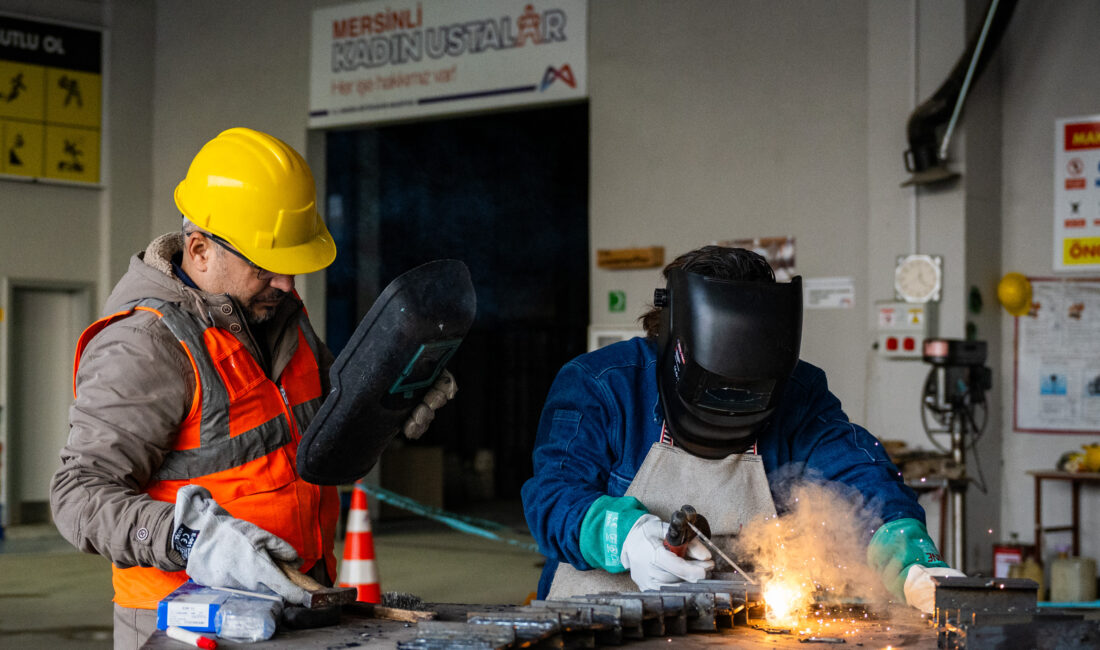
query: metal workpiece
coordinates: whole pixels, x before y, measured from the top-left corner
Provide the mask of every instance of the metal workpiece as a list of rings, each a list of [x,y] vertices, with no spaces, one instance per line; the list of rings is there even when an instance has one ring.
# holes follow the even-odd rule
[[[532,601],[531,606],[518,609],[517,613],[529,612],[548,611],[558,616],[560,621],[560,636],[561,642],[565,648],[596,648],[596,632],[613,632],[614,621],[597,621],[598,614],[593,612],[593,606],[584,604],[564,603],[549,601]]]
[[[630,638],[640,638],[646,636],[661,636],[665,634],[665,614],[663,601],[658,597],[656,592],[650,592],[646,598],[641,594],[618,593],[610,592],[603,594],[596,594],[569,598],[568,601],[583,600],[605,604],[619,605],[624,608],[624,613],[627,607],[626,603],[634,603],[636,607],[640,607],[641,613],[639,622],[640,634],[636,635],[626,633],[626,628],[624,624],[624,634]]]
[[[423,621],[417,624],[417,636],[413,640],[396,643],[397,650],[444,650],[450,648],[465,650],[499,650],[515,647],[516,635],[513,627],[504,625],[488,625],[443,621]]]
[[[663,595],[684,597],[687,628],[688,632],[713,632],[717,630],[716,613],[717,608],[716,603],[717,594],[700,591],[696,592],[682,591],[672,588],[662,588],[659,592]]]
[[[731,627],[733,615],[745,610],[744,593],[734,594],[732,590],[716,589],[713,585],[693,583],[681,583],[679,584],[662,586],[660,591],[680,594],[699,593],[712,595],[714,600],[714,613],[718,626]]]
[[[1038,584],[1030,579],[1008,578],[932,577],[936,585],[935,600],[935,619],[938,647],[950,650],[963,650],[994,647],[1007,650],[1100,648],[1100,610],[1068,608],[1039,608],[1037,601]]]
[[[730,573],[712,573],[711,578],[698,581],[694,583],[684,583],[697,585],[712,591],[729,593],[748,604],[755,604],[763,601],[762,588],[758,580],[753,584],[741,578],[738,574]]]
[[[1019,649],[1058,650],[1094,649],[1100,646],[1100,620],[1057,621],[1038,618],[1028,623],[1020,623],[971,629],[967,632],[965,648],[971,649],[996,647],[1011,650]]]
[[[560,642],[560,634],[562,630],[561,618],[558,613],[550,611],[510,611],[506,612],[468,612],[467,617],[467,624],[479,625],[507,626],[513,629],[516,641],[514,647],[527,647],[537,644],[543,647],[541,642],[556,637]],[[562,647],[560,643],[553,647]]]
[[[1037,611],[1038,584],[1030,579],[1020,578],[947,577],[934,575],[932,579],[936,586],[934,603],[936,623],[966,623],[974,613],[981,614],[991,612],[1006,613],[1032,613]]]
[[[653,590],[652,592],[627,592],[618,595],[625,597],[642,599],[645,607],[652,607],[659,615],[656,620],[661,622],[660,631],[656,631],[658,626],[653,626],[653,633],[648,628],[646,632],[647,636],[675,635],[680,636],[687,634],[687,616],[685,600],[683,596],[667,596]]]
[[[577,596],[549,602],[583,603],[605,605],[619,608],[620,614],[619,621],[624,639],[639,639],[645,636],[644,620],[646,615],[644,603],[640,600],[620,597],[614,594],[601,594],[603,595]],[[656,617],[656,613],[651,611],[649,616]]]
[[[730,594],[733,611],[730,620],[730,626],[736,623],[747,624],[750,618],[764,616],[765,605],[759,579],[755,583],[751,583],[734,574],[714,574],[711,579],[701,580],[692,584],[699,588],[719,594]],[[719,622],[723,622],[720,617]]]
[[[958,625],[950,623],[940,625],[938,629],[938,647],[947,650],[976,650],[996,647],[1000,650],[1063,650],[1094,649],[1100,646],[1100,620],[1095,619],[1089,620],[1083,614],[1078,616],[1059,614],[1050,615],[1042,612],[1032,615],[1020,614],[1011,622],[988,620]]]
[[[618,645],[623,642],[622,606],[617,605],[583,602],[572,602],[557,600],[535,600],[527,607],[521,608],[518,613],[534,610],[547,610],[558,615],[564,626],[568,621],[575,620],[587,625],[587,629],[594,633],[596,646]]]

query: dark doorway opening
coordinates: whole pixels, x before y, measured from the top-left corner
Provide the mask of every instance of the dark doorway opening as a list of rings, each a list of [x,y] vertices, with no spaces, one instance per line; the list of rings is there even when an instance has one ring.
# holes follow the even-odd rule
[[[444,505],[454,507],[489,499],[514,499],[531,472],[531,454],[539,414],[550,384],[563,362],[585,351],[588,316],[588,104],[574,104],[326,134],[327,220],[340,252],[327,273],[327,342],[337,355],[381,290],[396,276],[426,261],[443,258],[461,259],[469,267],[477,293],[478,307],[475,325],[449,365],[459,385],[458,398],[439,412],[428,434],[410,445],[443,446]],[[485,477],[487,456],[492,468]]]

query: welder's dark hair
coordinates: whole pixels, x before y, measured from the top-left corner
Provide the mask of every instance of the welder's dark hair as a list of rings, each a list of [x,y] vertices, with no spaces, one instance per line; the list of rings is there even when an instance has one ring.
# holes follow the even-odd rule
[[[764,257],[756,252],[741,248],[708,245],[685,253],[676,258],[665,267],[662,273],[667,280],[669,270],[678,268],[707,277],[725,280],[775,282],[774,272]],[[650,305],[650,309],[639,318],[647,337],[656,338],[659,333],[661,308]]]

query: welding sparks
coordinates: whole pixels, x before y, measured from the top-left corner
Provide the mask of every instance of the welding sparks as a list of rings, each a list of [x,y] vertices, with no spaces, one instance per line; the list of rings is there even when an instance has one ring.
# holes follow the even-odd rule
[[[799,616],[800,610],[808,604],[808,596],[795,586],[784,581],[771,581],[764,586],[763,595],[766,605],[766,614],[768,622],[774,626],[797,627],[800,622]]]
[[[865,608],[856,615],[847,605],[855,599],[864,604],[884,603],[888,598],[880,579],[866,563],[863,531],[874,527],[874,513],[864,509],[861,502],[852,498],[850,492],[812,482],[793,484],[787,510],[780,517],[751,521],[738,537],[736,555],[750,559],[761,580],[766,619],[770,625],[799,631],[800,635],[813,634],[830,637],[848,636],[857,619],[867,617]]]

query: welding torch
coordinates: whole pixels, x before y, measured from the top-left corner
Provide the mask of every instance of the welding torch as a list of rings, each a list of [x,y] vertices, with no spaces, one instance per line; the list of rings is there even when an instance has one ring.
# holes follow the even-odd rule
[[[679,557],[684,557],[688,545],[697,535],[697,530],[709,536],[710,532],[709,524],[704,516],[700,514],[690,505],[685,505],[672,514],[667,532],[664,541],[664,547]]]
[[[716,554],[739,573],[750,584],[757,583],[726,554],[714,544],[710,538],[711,534],[709,522],[690,505],[685,505],[671,515],[669,527],[664,540],[664,547],[682,558],[686,552],[687,545],[697,537],[709,551]]]

